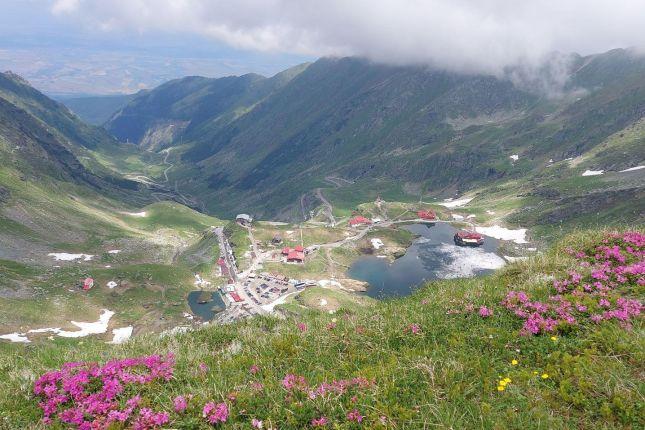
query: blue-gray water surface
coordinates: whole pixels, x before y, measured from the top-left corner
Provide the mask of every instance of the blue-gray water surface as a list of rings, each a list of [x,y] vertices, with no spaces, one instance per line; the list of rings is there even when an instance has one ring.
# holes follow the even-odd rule
[[[347,273],[348,277],[368,282],[370,286],[366,293],[369,297],[379,298],[408,295],[419,285],[428,280],[475,276],[488,273],[504,265],[504,261],[496,252],[499,246],[499,241],[486,235],[483,247],[459,247],[454,244],[453,237],[457,229],[446,223],[436,223],[434,224],[415,224],[402,227],[419,236],[406,251],[405,255],[391,263],[387,259],[370,256],[362,257],[353,263]]]
[[[223,311],[225,309],[225,305],[219,292],[191,291],[188,296],[188,303],[193,314],[199,317],[204,321],[209,321],[214,317],[216,313]],[[199,303],[202,293],[211,294],[209,302],[201,304]]]

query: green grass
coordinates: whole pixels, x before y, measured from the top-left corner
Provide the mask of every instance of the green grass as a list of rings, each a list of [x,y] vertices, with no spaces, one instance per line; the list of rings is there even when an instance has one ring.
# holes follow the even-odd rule
[[[173,396],[193,394],[186,415],[172,415],[172,428],[208,428],[200,418],[202,405],[208,401],[223,401],[234,392],[236,401],[228,400],[232,413],[224,428],[249,429],[251,417],[281,429],[305,429],[313,417],[325,415],[340,429],[357,428],[346,421],[345,414],[356,407],[365,417],[363,428],[475,428],[500,429],[643,428],[644,358],[642,319],[637,319],[629,332],[614,323],[583,324],[553,340],[546,336],[523,337],[518,334],[522,321],[498,305],[510,286],[539,297],[548,295],[548,275],[562,276],[575,263],[562,251],[565,246],[598,240],[598,232],[580,232],[543,255],[510,265],[489,277],[432,282],[409,297],[339,311],[333,315],[311,311],[285,319],[258,317],[231,325],[211,326],[182,335],[162,337],[144,336],[118,347],[87,339],[82,343],[57,341],[38,345],[0,345],[0,389],[11,396],[0,396],[0,426],[7,428],[33,428],[41,415],[30,392],[34,377],[67,361],[86,360],[103,362],[112,358],[173,352],[177,361],[174,379],[142,391],[146,404],[157,410],[171,410]],[[313,401],[299,395],[289,397],[280,382],[288,373],[303,375],[312,386],[340,378],[364,377],[374,381],[374,385],[364,390]],[[463,311],[467,303],[492,307],[495,316],[488,319]],[[497,392],[497,381],[504,376],[513,379],[504,392]],[[422,332],[416,336],[407,331],[409,324],[419,324]],[[199,363],[204,363],[211,369],[204,374],[197,370]],[[264,384],[259,393],[251,387],[252,381]],[[253,376],[248,369],[256,364],[260,371]],[[305,333],[297,328],[299,321],[307,326]],[[642,291],[633,291],[642,299]],[[548,379],[538,377],[546,372]]]

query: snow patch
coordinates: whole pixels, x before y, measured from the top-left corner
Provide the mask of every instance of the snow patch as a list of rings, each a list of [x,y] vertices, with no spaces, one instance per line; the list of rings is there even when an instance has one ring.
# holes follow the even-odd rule
[[[59,336],[69,338],[73,338],[84,337],[93,334],[101,334],[106,332],[109,321],[115,313],[104,308],[97,322],[80,322],[72,321],[70,322],[81,330],[76,331],[67,331],[61,330],[56,334]]]
[[[598,171],[591,170],[587,170],[581,174],[583,175],[581,176],[591,176],[602,175],[604,172],[604,170],[596,170]]]
[[[129,340],[132,334],[133,330],[133,326],[127,326],[127,327],[112,329],[113,337],[112,341],[106,343],[113,344],[120,344],[125,342]]]
[[[485,270],[494,270],[504,266],[506,262],[501,257],[494,253],[485,251],[483,248],[459,247],[444,243],[440,245],[439,251],[449,257],[451,261],[440,269],[437,273],[438,277],[446,279],[465,277],[473,277],[478,271]]]
[[[379,249],[384,246],[384,244],[381,239],[377,238],[373,238],[372,240],[371,238],[371,243],[374,249],[378,250]]]
[[[505,259],[509,262],[523,261],[528,259],[528,257],[518,257],[504,256],[504,260]]]
[[[515,154],[511,155],[508,157],[510,158],[514,161],[518,161],[519,157],[519,155]]]
[[[327,300],[323,298],[324,299],[320,299],[319,305],[321,306],[325,306],[329,303],[328,302]]]
[[[47,255],[53,257],[57,261],[72,261],[83,258],[84,261],[91,261],[94,255],[85,254],[81,253],[77,254],[71,253],[50,253]]]
[[[110,281],[107,283],[107,287],[111,289],[116,288],[118,284],[114,281]]]
[[[451,214],[452,218],[456,220],[463,220],[464,218],[464,216],[456,214]]]
[[[0,339],[9,340],[10,342],[19,343],[30,343],[30,340],[22,334],[18,333],[9,333],[11,334],[0,335]]]
[[[340,288],[342,288],[342,286],[338,281],[330,280],[319,280],[318,283],[321,287],[325,288],[329,288],[330,286],[334,286]]]
[[[453,208],[460,207],[464,206],[474,199],[472,198],[464,198],[455,200],[451,199],[447,199],[443,201],[445,202],[437,203],[440,205],[449,208]]]
[[[195,274],[195,280],[194,285],[200,287],[205,287],[210,285],[211,283],[211,282],[204,280],[199,274]]]
[[[465,218],[470,219],[477,217],[475,216],[477,215],[472,214],[470,215],[469,215]]]
[[[643,169],[645,169],[645,165],[638,165],[640,166],[633,167],[626,169],[620,171],[620,173],[635,171]]]
[[[129,212],[123,212],[123,214],[134,217],[140,217],[140,218],[148,216],[146,211],[142,211],[142,212],[135,213]]]
[[[495,213],[495,212],[490,210],[486,210],[486,213],[490,215],[494,215]]]
[[[509,240],[514,242],[520,244],[528,243],[525,238],[527,229],[520,229],[512,230],[496,225],[489,227],[476,227],[476,232],[498,239],[503,240]]]
[[[121,252],[121,250],[115,249],[114,250],[110,250],[109,249],[108,254],[117,254]]]

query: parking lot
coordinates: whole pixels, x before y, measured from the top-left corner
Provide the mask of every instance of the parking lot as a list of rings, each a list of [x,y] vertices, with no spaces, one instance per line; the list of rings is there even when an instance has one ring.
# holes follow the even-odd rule
[[[269,304],[285,294],[297,291],[295,285],[287,281],[284,277],[264,273],[262,274],[258,274],[245,280],[243,286],[245,292],[255,304],[260,305]]]

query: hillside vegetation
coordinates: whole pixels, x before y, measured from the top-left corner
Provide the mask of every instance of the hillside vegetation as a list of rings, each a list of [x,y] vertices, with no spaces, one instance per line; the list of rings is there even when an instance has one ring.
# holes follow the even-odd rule
[[[618,212],[623,214],[620,222],[633,222],[643,217],[643,208],[633,204],[643,199],[643,171],[624,175],[619,171],[643,164],[641,123],[645,113],[645,60],[629,50],[614,50],[602,54],[562,58],[569,76],[563,87],[545,89],[537,82],[531,83],[485,75],[463,75],[425,67],[383,65],[356,58],[323,58],[280,79],[249,75],[236,78],[209,79],[192,77],[173,81],[138,96],[116,114],[105,127],[119,139],[133,141],[146,148],[174,147],[180,158],[170,176],[183,192],[200,200],[207,210],[227,218],[239,212],[252,212],[256,217],[298,220],[320,203],[313,190],[321,187],[330,193],[332,205],[352,209],[331,195],[339,185],[359,204],[378,194],[388,194],[386,200],[405,201],[436,197],[443,198],[466,192],[486,194],[496,191],[498,201],[515,201],[511,211],[527,208],[528,212],[512,221],[544,226],[581,217],[576,208],[590,207],[599,222],[613,222]],[[611,179],[580,177],[587,170],[612,172]],[[559,181],[581,182],[570,187],[559,187]],[[330,187],[329,176],[344,179]],[[630,202],[618,211],[612,210],[623,201]],[[546,203],[534,211],[535,201]]]
[[[204,428],[268,429],[351,428],[643,428],[644,352],[642,312],[645,238],[642,232],[583,231],[564,239],[547,253],[510,265],[489,277],[432,282],[406,298],[384,301],[358,308],[342,308],[332,315],[309,311],[283,319],[260,317],[225,326],[210,326],[183,334],[141,337],[117,347],[90,340],[79,342],[56,340],[44,345],[2,345],[0,357],[0,391],[13,394],[0,396],[0,426],[7,428],[106,428]]]

